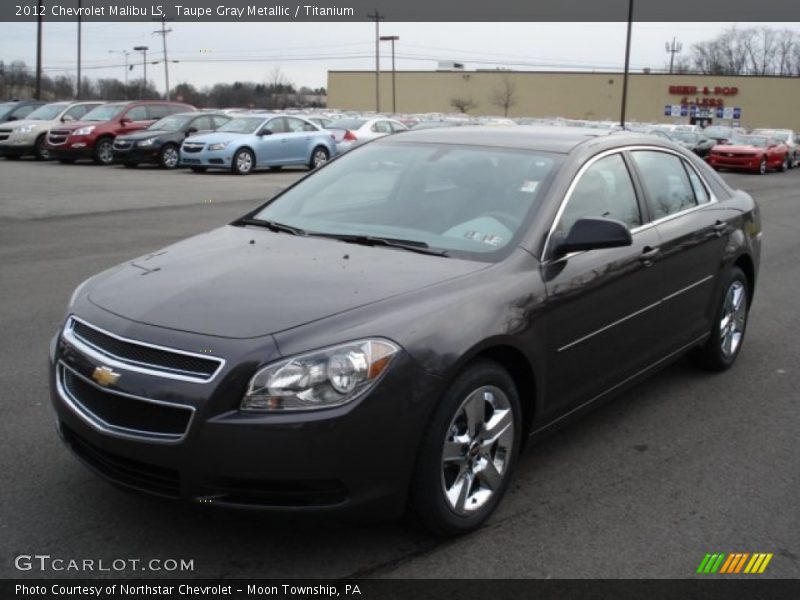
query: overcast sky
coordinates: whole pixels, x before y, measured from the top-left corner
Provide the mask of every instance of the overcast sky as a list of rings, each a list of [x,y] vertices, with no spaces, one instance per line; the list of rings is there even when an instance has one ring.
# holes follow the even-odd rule
[[[181,61],[170,65],[170,84],[189,82],[199,87],[237,80],[266,81],[276,65],[296,86],[325,87],[327,70],[348,69],[374,69],[374,23],[204,23],[172,22],[167,40],[170,60]],[[464,62],[467,69],[505,67],[520,69],[555,68],[622,69],[624,58],[625,23],[381,23],[381,35],[399,35],[397,69],[433,70],[440,59]],[[138,45],[149,45],[148,62],[162,59],[161,38],[153,34],[157,23],[83,23],[83,63],[85,76],[124,78],[123,55],[108,52],[129,50]],[[631,68],[663,68],[669,59],[664,45],[674,37],[682,43],[685,55],[693,43],[714,37],[732,23],[636,23],[633,30]],[[44,23],[43,65],[48,74],[76,74],[76,23]],[[0,23],[0,61],[22,60],[35,66],[36,23]],[[148,66],[148,78],[164,91],[163,65]],[[128,60],[137,66],[129,73],[132,78],[141,77],[141,55],[131,55]],[[389,43],[382,43],[382,68],[390,68]],[[800,32],[800,23],[763,23],[778,28],[789,27]]]

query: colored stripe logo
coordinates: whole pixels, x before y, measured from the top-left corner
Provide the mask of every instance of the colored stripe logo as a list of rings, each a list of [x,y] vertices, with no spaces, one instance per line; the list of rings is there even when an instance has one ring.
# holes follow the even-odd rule
[[[698,567],[696,573],[701,574],[762,574],[773,557],[773,553],[707,553]]]

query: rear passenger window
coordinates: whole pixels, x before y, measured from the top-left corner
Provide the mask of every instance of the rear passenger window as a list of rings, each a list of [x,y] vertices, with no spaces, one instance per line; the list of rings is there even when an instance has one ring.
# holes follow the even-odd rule
[[[698,204],[704,204],[710,201],[710,196],[705,186],[697,173],[692,166],[685,162],[684,163],[695,196],[695,198]]]
[[[580,177],[572,192],[563,212],[559,228],[566,235],[577,219],[591,217],[602,217],[620,220],[631,228],[642,225],[642,219],[629,172],[621,155],[614,154],[599,160],[590,166]]]
[[[150,105],[147,107],[149,115],[149,119],[155,120],[163,118],[175,111],[168,110],[171,108],[165,105]]]
[[[69,116],[70,117],[77,121],[82,117],[90,110],[96,106],[90,105],[79,105],[71,108],[65,113],[65,117]]]
[[[230,120],[230,118],[225,116],[214,115],[212,117],[214,124],[214,129],[219,128]]]
[[[640,174],[647,197],[648,204],[653,214],[654,219],[662,218],[696,206],[695,193],[684,168],[682,159],[674,155],[663,152],[653,151],[635,151],[631,154]]]
[[[191,126],[195,128],[199,131],[209,131],[213,129],[211,118],[210,116],[203,116],[194,120]]]

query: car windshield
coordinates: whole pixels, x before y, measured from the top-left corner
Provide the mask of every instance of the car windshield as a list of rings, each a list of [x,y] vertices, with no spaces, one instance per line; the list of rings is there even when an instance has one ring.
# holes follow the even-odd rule
[[[733,131],[731,128],[723,127],[709,127],[703,130],[704,135],[711,137],[728,138],[733,135]]]
[[[767,147],[769,138],[763,136],[749,135],[747,136],[738,136],[732,139],[730,143],[732,145],[749,145],[759,147]]]
[[[367,121],[364,119],[339,119],[341,120],[336,120],[328,124],[325,128],[329,129],[356,130],[363,126]]]
[[[13,109],[16,105],[16,103],[0,103],[0,119],[1,119],[8,115]]]
[[[317,234],[356,236],[401,240],[477,260],[496,260],[492,255],[512,242],[523,229],[523,223],[539,201],[547,181],[560,159],[557,155],[524,150],[431,144],[369,144],[346,154],[285,192],[257,213],[253,218],[279,223],[304,230],[310,235]]]
[[[191,115],[181,116],[173,115],[160,119],[148,128],[152,130],[165,131],[179,131],[190,121],[196,116],[189,116]]]
[[[229,121],[217,130],[219,132],[225,132],[247,134],[254,134],[265,121],[265,117],[238,117]]]
[[[95,121],[99,122],[112,120],[116,117],[128,106],[124,104],[108,104],[106,105],[102,105],[95,108],[86,113],[81,119],[83,121]]]
[[[53,120],[70,104],[66,103],[54,103],[42,106],[30,113],[26,118],[29,120]]]
[[[683,131],[675,131],[670,135],[675,139],[686,142],[693,143],[697,142],[698,135],[694,133]]]

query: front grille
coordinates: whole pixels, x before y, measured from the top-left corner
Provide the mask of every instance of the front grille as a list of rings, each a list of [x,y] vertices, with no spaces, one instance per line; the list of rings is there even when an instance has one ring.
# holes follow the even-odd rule
[[[178,498],[180,494],[180,478],[177,471],[145,463],[113,454],[101,449],[87,441],[67,427],[62,422],[60,429],[64,440],[76,455],[89,466],[113,482],[135,488],[142,491],[171,498]]]
[[[172,349],[158,347],[141,342],[121,338],[102,331],[73,317],[69,322],[66,329],[67,337],[74,336],[80,342],[106,357],[114,359],[126,365],[160,375],[204,381],[210,381],[222,366],[222,360],[210,357],[205,357]]]
[[[132,142],[127,141],[115,140],[114,145],[113,144],[114,149],[124,150],[128,149],[132,147]]]
[[[182,152],[192,153],[196,153],[201,152],[204,146],[203,144],[187,144],[182,145]]]
[[[193,159],[189,158],[181,157],[181,161],[185,164],[201,164],[202,161],[198,159]]]
[[[61,363],[58,370],[59,384],[66,397],[81,414],[93,423],[96,427],[113,433],[169,440],[173,441],[182,438],[187,430],[193,414],[193,409],[188,406],[158,402],[108,389],[103,389]]]
[[[48,142],[52,145],[59,145],[64,144],[69,136],[70,132],[69,130],[51,130],[48,135]]]

